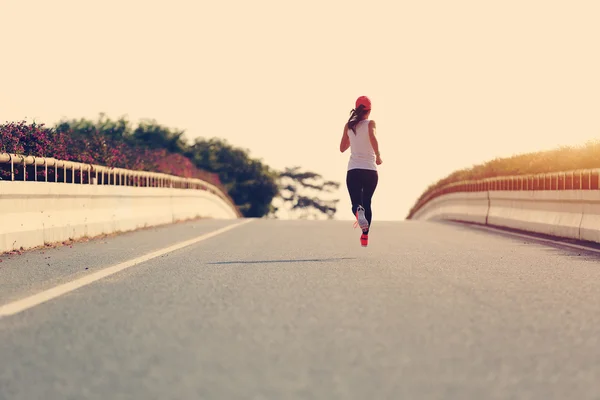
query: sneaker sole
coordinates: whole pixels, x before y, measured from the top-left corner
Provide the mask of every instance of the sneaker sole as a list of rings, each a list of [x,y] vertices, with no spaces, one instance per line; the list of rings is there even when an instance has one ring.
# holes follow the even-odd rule
[[[362,230],[364,230],[368,229],[369,225],[367,219],[363,217],[364,218],[359,217],[358,220],[359,225]]]

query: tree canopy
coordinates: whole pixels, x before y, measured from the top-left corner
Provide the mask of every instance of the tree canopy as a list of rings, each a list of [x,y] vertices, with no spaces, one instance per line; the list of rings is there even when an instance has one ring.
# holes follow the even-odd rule
[[[333,194],[341,185],[337,182],[326,180],[319,174],[311,171],[302,171],[301,167],[297,167],[287,168],[279,174],[279,178],[278,182],[279,186],[278,198],[280,201],[281,205],[272,211],[275,216],[282,213],[286,213],[290,216],[303,219],[316,219],[322,216],[332,219],[335,215],[339,199],[322,199],[323,194]]]

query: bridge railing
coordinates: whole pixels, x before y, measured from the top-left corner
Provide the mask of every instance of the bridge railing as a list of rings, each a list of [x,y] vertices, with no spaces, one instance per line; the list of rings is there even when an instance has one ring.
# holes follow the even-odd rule
[[[534,174],[514,175],[489,178],[478,180],[468,180],[451,183],[429,191],[419,200],[411,210],[408,216],[409,219],[430,201],[443,195],[454,193],[462,193],[492,191],[555,191],[578,190],[600,190],[600,169],[582,169],[566,171]]]
[[[6,153],[0,153],[0,165],[5,164],[9,181],[30,181],[72,184],[124,186],[146,188],[167,188],[197,190],[207,191],[219,197],[231,206],[241,217],[241,214],[230,197],[216,186],[206,181],[195,178],[184,178],[169,174],[109,167],[99,165],[68,161],[45,157],[28,156]]]

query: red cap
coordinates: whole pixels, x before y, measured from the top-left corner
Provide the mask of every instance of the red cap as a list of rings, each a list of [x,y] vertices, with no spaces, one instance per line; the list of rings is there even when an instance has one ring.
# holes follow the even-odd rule
[[[366,110],[370,110],[371,108],[371,103],[370,99],[366,96],[360,96],[356,101],[356,108],[357,108],[361,105],[363,105]]]

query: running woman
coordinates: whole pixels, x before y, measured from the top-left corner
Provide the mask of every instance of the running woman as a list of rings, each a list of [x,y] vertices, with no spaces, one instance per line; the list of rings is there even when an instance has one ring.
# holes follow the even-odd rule
[[[352,205],[352,212],[356,219],[355,226],[359,225],[362,231],[360,242],[363,247],[368,247],[368,236],[372,220],[371,200],[378,183],[378,177],[377,166],[382,163],[380,155],[378,142],[376,136],[376,126],[375,121],[369,119],[371,108],[371,100],[366,96],[360,96],[355,103],[355,109],[351,109],[351,115],[344,128],[343,134],[339,148],[342,153],[351,147],[351,153],[348,164],[346,182]]]

